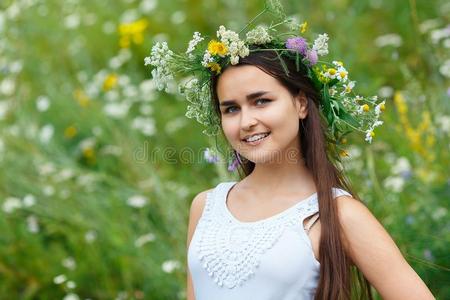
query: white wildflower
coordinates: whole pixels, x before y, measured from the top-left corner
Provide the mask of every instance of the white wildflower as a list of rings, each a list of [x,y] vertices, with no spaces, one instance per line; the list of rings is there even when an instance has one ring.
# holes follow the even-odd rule
[[[96,240],[97,236],[97,234],[94,230],[90,230],[86,232],[84,236],[85,240],[87,243],[91,243]]]
[[[145,13],[149,13],[155,9],[157,5],[157,1],[155,0],[142,0],[139,6],[140,10]]]
[[[394,92],[394,89],[390,86],[382,86],[378,91],[378,95],[383,98],[388,98],[392,96]]]
[[[344,89],[341,93],[341,95],[347,94],[351,92],[353,89],[355,85],[355,81],[349,81],[348,84],[345,84],[343,85]]]
[[[439,26],[440,24],[440,20],[438,19],[430,19],[423,21],[419,26],[419,28],[421,33],[425,33]]]
[[[246,33],[246,39],[249,44],[254,44],[259,45],[267,43],[271,41],[272,39],[267,30],[264,26],[259,25],[254,29]]]
[[[139,237],[136,239],[134,244],[137,248],[141,247],[145,244],[147,243],[155,240],[155,234],[151,233],[150,233],[143,235]]]
[[[18,198],[12,197],[8,197],[5,201],[2,206],[3,211],[8,214],[15,212],[14,211],[14,210],[22,208],[22,203],[20,199]]]
[[[132,128],[139,130],[140,130],[143,135],[147,136],[151,136],[155,134],[156,132],[155,120],[153,118],[149,117],[136,117],[132,122]]]
[[[382,101],[382,102],[377,105],[376,105],[375,109],[375,113],[377,117],[380,115],[381,111],[381,106],[384,105],[385,105],[385,101]]]
[[[312,49],[316,51],[319,56],[327,55],[328,53],[328,42],[329,38],[327,34],[325,33],[320,35],[319,35],[317,39],[314,42],[313,47]]]
[[[369,142],[370,143],[372,142],[373,134],[373,129],[371,128],[367,130],[366,133],[365,141]]]
[[[44,96],[39,96],[36,101],[36,106],[38,111],[42,112],[47,111],[50,105],[50,101],[49,101],[48,97]]]
[[[341,67],[338,68],[336,76],[337,79],[342,82],[346,82],[348,78],[348,72],[345,68],[341,66]]]
[[[337,70],[333,68],[329,68],[323,75],[324,75],[324,77],[331,79],[335,79],[337,75]]]
[[[64,267],[70,270],[74,270],[76,267],[76,263],[74,258],[72,257],[68,257],[64,259],[63,258],[62,264]]]
[[[434,220],[438,220],[444,217],[448,214],[448,210],[444,207],[439,207],[433,212],[432,217]]]
[[[435,44],[439,43],[440,40],[443,39],[450,37],[450,26],[449,26],[439,29],[432,30],[430,33],[430,36],[433,43]]]
[[[11,105],[9,101],[0,101],[0,120],[3,120],[6,116],[6,115],[10,109]]]
[[[448,78],[450,78],[450,60],[446,60],[440,67],[439,70],[442,75]]]
[[[78,27],[80,25],[81,21],[80,17],[79,15],[74,13],[75,14],[68,15],[64,20],[64,24],[66,28],[70,29],[74,29]]]
[[[59,275],[55,277],[54,276],[53,282],[56,284],[60,284],[66,281],[67,279],[67,278],[64,274],[60,274],[62,275]]]
[[[208,67],[209,62],[210,63],[215,61],[214,60],[212,56],[211,55],[208,50],[205,50],[205,51],[202,62],[202,66],[207,67]]]
[[[377,120],[373,123],[372,128],[373,128],[377,127],[383,124],[383,121]]]
[[[402,191],[405,183],[405,180],[402,178],[404,177],[396,176],[388,176],[383,182],[383,186],[388,189],[392,190],[394,192],[398,193]]]
[[[217,32],[217,36],[220,40],[228,48],[230,57],[230,63],[235,66],[239,61],[239,57],[245,57],[249,55],[249,48],[245,44],[245,42],[239,39],[239,35],[235,32],[230,30],[226,30],[226,29],[222,24]]]
[[[172,14],[170,19],[173,24],[182,24],[185,20],[186,19],[186,15],[184,11],[180,10],[178,11],[176,11]]]
[[[128,198],[127,203],[129,206],[137,208],[141,208],[145,206],[146,205],[148,200],[147,199],[145,196],[139,195],[135,195]]]
[[[41,129],[39,133],[39,139],[41,143],[45,143],[44,144],[49,142],[53,136],[54,132],[54,128],[53,125],[49,124],[45,124]]]
[[[167,273],[171,273],[176,269],[181,267],[181,265],[179,261],[173,260],[169,260],[164,262],[163,262],[162,266],[162,270]]]
[[[402,174],[406,173],[411,172],[411,165],[409,161],[406,157],[400,157],[397,159],[396,160],[391,168],[391,172],[396,175]]]
[[[400,47],[402,44],[403,43],[402,38],[400,35],[393,33],[389,34],[382,35],[376,38],[374,42],[376,46],[380,48],[388,46],[396,47]]]
[[[73,293],[68,293],[70,294],[65,295],[63,299],[64,300],[78,300],[80,299],[78,295]]]
[[[446,115],[439,115],[437,116],[436,117],[436,124],[438,124],[441,130],[444,132],[450,133],[450,116]]]
[[[130,106],[130,104],[126,103],[107,103],[103,108],[104,113],[109,116],[116,119],[121,119],[127,116]]]
[[[13,94],[15,90],[16,85],[15,81],[11,78],[5,78],[0,84],[0,94],[2,94],[8,96]]]
[[[67,288],[72,289],[74,289],[76,286],[75,282],[71,281],[67,281],[66,284]]]
[[[28,194],[23,198],[22,203],[23,201],[23,206],[26,207],[30,207],[34,205],[36,201],[34,196],[32,194]]]
[[[46,196],[50,196],[54,195],[55,191],[55,188],[53,186],[49,185],[45,185],[44,187],[43,185],[42,191]]]
[[[332,97],[336,95],[337,91],[335,87],[333,87],[329,89],[329,93],[331,97],[332,95]]]
[[[27,229],[28,227],[29,232],[34,233],[35,233],[39,232],[39,228],[40,229],[37,217],[33,215],[29,215],[26,220],[27,224]]]
[[[151,65],[155,67],[151,72],[154,80],[159,91],[164,89],[168,92],[168,82],[173,79],[173,75],[170,69],[169,65],[173,57],[173,53],[168,47],[167,42],[157,42],[152,48],[150,56],[144,59],[146,65]]]
[[[186,54],[190,54],[194,50],[198,43],[199,43],[204,40],[204,39],[199,32],[194,32],[193,38],[189,43],[188,48],[186,52]]]

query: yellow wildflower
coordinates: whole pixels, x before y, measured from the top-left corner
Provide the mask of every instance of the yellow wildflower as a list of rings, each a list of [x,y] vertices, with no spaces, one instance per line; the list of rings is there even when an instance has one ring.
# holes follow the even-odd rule
[[[71,139],[69,138],[73,138],[77,133],[77,130],[75,126],[72,125],[68,127],[64,130],[64,135],[65,137]]]
[[[367,104],[363,104],[365,105],[362,105],[362,108],[364,112],[368,112],[370,108],[369,107]]]
[[[228,49],[225,45],[225,44],[216,40],[211,40],[208,44],[208,52],[212,55],[218,55],[222,57],[223,57],[228,53]]]
[[[118,76],[115,74],[109,74],[105,79],[103,85],[103,90],[106,91],[107,91],[113,88],[117,85],[118,80]]]
[[[324,84],[329,82],[329,78],[326,77],[323,71],[321,71],[319,67],[314,67],[313,70],[315,73],[320,82],[324,83]],[[321,68],[326,70],[326,68],[322,68],[325,66],[321,66],[323,67]]]
[[[220,74],[221,70],[221,66],[217,63],[216,62],[212,62],[207,64],[208,68],[210,68],[211,71],[216,72],[216,75]]]
[[[83,90],[77,89],[76,91],[75,89],[74,96],[75,100],[78,102],[81,107],[86,107],[90,104],[90,100],[86,94]]]
[[[308,25],[308,24],[306,21],[302,23],[299,28],[300,29],[300,33],[305,33],[307,29]]]
[[[348,157],[349,155],[347,151],[345,150],[341,150],[340,152],[340,156],[344,157]]]
[[[385,111],[385,104],[383,103],[380,104],[380,109],[381,111]]]
[[[83,154],[83,156],[89,159],[93,158],[95,157],[95,153],[93,148],[89,147],[86,147],[86,148],[82,150]]]
[[[119,44],[121,48],[128,48],[132,42],[139,45],[143,43],[144,38],[143,37],[143,33],[145,29],[146,29],[148,25],[148,21],[144,19],[141,19],[134,22],[120,24],[118,29],[120,36]]]
[[[408,110],[406,103],[406,102],[402,93],[397,91],[394,95],[394,102],[396,105],[400,114],[406,114]]]

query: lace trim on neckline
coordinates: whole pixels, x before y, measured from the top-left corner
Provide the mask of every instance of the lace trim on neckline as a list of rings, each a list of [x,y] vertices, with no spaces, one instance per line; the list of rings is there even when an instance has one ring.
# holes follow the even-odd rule
[[[305,217],[318,211],[317,197],[312,197],[307,201],[302,201],[281,213],[264,220],[251,223],[236,222],[224,209],[223,194],[228,192],[230,186],[233,182],[219,184],[212,192],[207,194],[204,212],[197,225],[199,236],[196,245],[198,257],[203,267],[218,286],[224,286],[231,289],[242,285],[253,276],[261,261],[261,256],[275,244],[286,228],[300,226],[303,230],[303,221]]]

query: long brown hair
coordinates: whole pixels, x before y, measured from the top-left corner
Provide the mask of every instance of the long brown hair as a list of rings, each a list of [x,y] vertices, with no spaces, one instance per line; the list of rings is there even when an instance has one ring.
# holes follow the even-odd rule
[[[326,122],[320,112],[320,95],[307,75],[307,69],[303,64],[297,72],[297,65],[295,61],[286,57],[278,56],[274,51],[257,51],[244,58],[240,58],[238,66],[247,65],[253,65],[277,79],[295,97],[302,91],[307,99],[308,114],[304,120],[300,120],[301,124],[299,132],[300,142],[300,148],[307,167],[312,173],[316,186],[319,204],[321,227],[321,234],[319,250],[320,270],[320,276],[315,298],[316,300],[367,299],[373,299],[369,282],[363,275],[352,263],[345,251],[343,241],[344,237],[337,211],[337,202],[333,200],[332,187],[338,187],[350,192],[355,199],[361,201],[352,188],[337,164],[337,150],[327,141],[326,130]],[[255,164],[249,160],[243,159],[239,164],[238,169],[241,179],[247,176],[253,171]],[[213,75],[211,87],[212,100],[214,104],[215,111],[220,119],[219,101],[217,95],[217,84],[219,76]],[[284,72],[287,67],[288,73]]]

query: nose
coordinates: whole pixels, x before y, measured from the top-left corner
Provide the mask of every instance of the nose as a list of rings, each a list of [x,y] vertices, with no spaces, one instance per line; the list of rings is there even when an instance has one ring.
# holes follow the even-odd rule
[[[241,127],[244,131],[248,131],[259,122],[257,120],[254,116],[250,111],[243,109],[242,108],[241,115]]]

